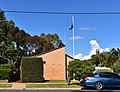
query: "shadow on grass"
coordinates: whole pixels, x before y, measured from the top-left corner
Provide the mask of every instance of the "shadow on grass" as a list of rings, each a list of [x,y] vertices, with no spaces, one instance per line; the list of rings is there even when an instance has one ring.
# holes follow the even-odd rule
[[[50,82],[50,80],[44,80],[43,83],[46,82]]]
[[[78,83],[71,83],[71,85],[81,85]]]

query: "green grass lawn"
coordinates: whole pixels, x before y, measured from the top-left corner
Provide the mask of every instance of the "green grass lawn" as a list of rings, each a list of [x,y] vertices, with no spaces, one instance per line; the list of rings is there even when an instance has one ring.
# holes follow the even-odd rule
[[[0,88],[11,88],[12,86],[12,84],[0,84]]]
[[[76,85],[72,85],[62,84],[26,84],[26,88],[80,88],[80,86]]]
[[[47,81],[43,82],[45,83],[66,83],[68,81],[64,80],[49,80]],[[71,83],[80,83],[80,81],[78,80],[74,80],[76,81],[72,80],[71,79]]]
[[[79,83],[80,82],[76,80],[76,81],[71,80],[71,84],[70,82],[71,85],[67,85],[66,82],[66,80],[48,80],[50,81],[46,81],[42,84],[36,84],[32,83],[30,84],[26,84],[26,88],[80,88]],[[48,83],[48,84],[47,85],[47,83]],[[53,83],[53,84],[52,85],[52,83]]]

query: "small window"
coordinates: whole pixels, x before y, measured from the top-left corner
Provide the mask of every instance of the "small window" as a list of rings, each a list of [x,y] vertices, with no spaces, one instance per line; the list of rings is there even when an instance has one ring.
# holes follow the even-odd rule
[[[98,76],[105,78],[111,78],[111,75],[106,73],[102,73]]]
[[[120,78],[120,76],[117,74],[111,74],[113,78]]]

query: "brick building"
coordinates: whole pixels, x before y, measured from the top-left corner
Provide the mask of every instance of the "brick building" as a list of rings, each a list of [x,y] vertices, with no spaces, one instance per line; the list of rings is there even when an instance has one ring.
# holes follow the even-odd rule
[[[44,65],[44,76],[45,80],[66,80],[67,76],[67,66],[70,60],[71,61],[73,58],[65,54],[65,47],[62,47],[51,51],[37,56],[38,57],[42,57],[43,61],[45,62]]]

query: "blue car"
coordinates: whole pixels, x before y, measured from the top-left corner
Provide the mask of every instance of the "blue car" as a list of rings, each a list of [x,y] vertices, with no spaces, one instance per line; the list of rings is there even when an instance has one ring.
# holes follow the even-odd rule
[[[86,77],[84,77],[80,83],[81,86],[89,87],[93,87],[98,90],[100,90],[104,87],[120,87],[120,76],[118,74],[110,72],[97,72],[99,73],[95,73],[90,76]]]

